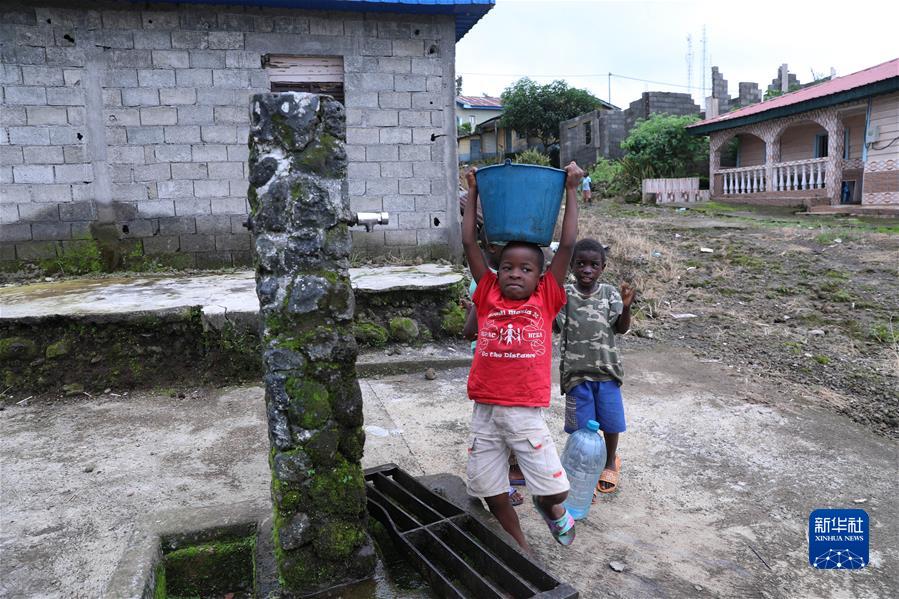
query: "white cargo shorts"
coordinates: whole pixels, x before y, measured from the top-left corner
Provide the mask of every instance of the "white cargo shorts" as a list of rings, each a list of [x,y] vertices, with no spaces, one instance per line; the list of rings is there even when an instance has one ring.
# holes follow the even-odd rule
[[[474,402],[472,417],[467,474],[468,479],[467,490],[470,495],[483,498],[509,493],[509,451],[514,451],[525,478],[527,490],[534,496],[547,496],[569,491],[569,482],[560,461],[556,447],[545,422],[542,408],[504,406]]]

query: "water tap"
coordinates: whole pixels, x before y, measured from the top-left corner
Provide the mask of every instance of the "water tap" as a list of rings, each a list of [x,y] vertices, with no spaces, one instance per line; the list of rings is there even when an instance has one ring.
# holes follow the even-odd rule
[[[387,225],[389,222],[389,212],[358,212],[353,215],[350,225],[354,225],[363,226],[366,230],[366,232],[370,232],[375,225]]]

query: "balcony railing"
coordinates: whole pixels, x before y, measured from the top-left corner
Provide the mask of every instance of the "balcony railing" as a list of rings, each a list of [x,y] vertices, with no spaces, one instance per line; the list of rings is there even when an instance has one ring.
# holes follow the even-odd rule
[[[792,191],[799,190],[820,189],[825,186],[827,158],[819,158],[787,162],[776,163],[774,178],[776,191]]]
[[[827,158],[818,158],[776,163],[773,166],[773,172],[772,181],[768,181],[767,165],[758,165],[746,167],[721,169],[717,173],[721,178],[721,192],[730,195],[750,194],[763,192],[794,191],[801,191],[823,189],[826,184],[826,172]]]
[[[745,194],[761,192],[767,190],[765,173],[766,167],[763,165],[728,169],[723,169],[718,173],[722,175],[723,194]]]

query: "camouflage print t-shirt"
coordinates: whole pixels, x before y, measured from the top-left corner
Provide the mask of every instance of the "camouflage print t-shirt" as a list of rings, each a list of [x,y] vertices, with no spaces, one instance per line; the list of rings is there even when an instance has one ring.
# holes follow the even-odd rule
[[[565,286],[568,301],[555,319],[561,332],[561,373],[560,384],[564,393],[581,382],[617,380],[621,384],[624,374],[619,351],[616,346],[614,326],[623,309],[623,304],[619,291],[610,284],[600,284],[594,293],[586,296],[577,290],[576,285],[570,283]]]

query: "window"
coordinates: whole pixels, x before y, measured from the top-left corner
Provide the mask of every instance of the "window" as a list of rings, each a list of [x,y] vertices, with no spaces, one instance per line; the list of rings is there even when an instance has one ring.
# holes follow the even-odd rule
[[[272,92],[295,91],[330,95],[341,103],[345,103],[343,57],[275,55],[271,54],[263,56],[263,65],[268,73]]]
[[[844,128],[844,140],[843,159],[847,161],[850,157],[850,132],[849,128]]]
[[[476,126],[476,117],[472,115],[473,116],[469,116],[469,123],[472,131],[474,131],[474,130]]]
[[[828,153],[828,136],[827,132],[822,134],[816,134],[815,138],[814,153],[814,158],[820,158],[827,157]]]
[[[584,140],[585,145],[590,145],[592,142],[592,122],[588,121],[584,123],[584,136],[585,142]]]

